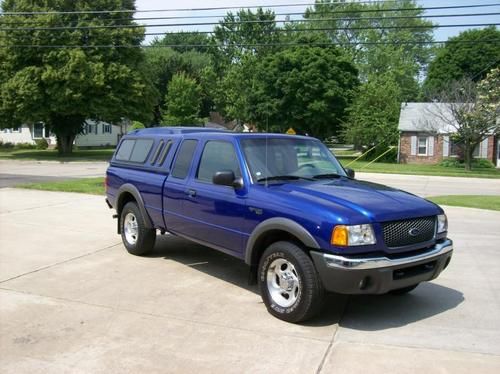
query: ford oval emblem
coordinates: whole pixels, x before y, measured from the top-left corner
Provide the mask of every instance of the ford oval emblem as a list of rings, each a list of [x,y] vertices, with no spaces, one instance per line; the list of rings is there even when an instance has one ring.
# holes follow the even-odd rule
[[[411,228],[408,232],[410,236],[415,237],[419,235],[420,234],[420,230],[417,228]]]

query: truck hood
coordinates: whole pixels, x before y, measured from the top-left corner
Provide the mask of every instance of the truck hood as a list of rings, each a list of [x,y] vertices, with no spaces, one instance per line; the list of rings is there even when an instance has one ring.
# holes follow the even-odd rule
[[[442,209],[433,203],[407,192],[382,185],[369,182],[350,179],[343,177],[335,180],[312,182],[293,182],[269,186],[273,189],[292,195],[302,200],[308,200],[315,204],[322,203],[335,212],[335,206],[340,206],[342,211],[349,210],[350,221],[366,221],[366,217],[373,222],[380,222],[396,220],[407,218],[436,215],[442,213]]]

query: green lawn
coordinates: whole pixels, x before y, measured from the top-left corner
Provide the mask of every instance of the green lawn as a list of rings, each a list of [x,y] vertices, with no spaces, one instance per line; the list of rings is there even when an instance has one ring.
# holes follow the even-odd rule
[[[59,156],[56,150],[24,150],[0,149],[0,160],[30,160],[53,161],[62,161],[66,162],[71,161],[109,161],[114,151],[113,148],[105,149],[76,150],[69,156],[59,157]]]
[[[407,164],[385,163],[374,163],[367,166],[368,162],[362,161],[357,161],[349,165],[348,165],[351,160],[339,158],[344,167],[348,167],[360,172],[388,173],[395,174],[427,175],[440,176],[468,177],[485,178],[500,178],[500,169],[492,168],[478,168],[471,171],[466,171],[463,168],[447,167],[436,165]]]
[[[441,205],[457,206],[475,208],[483,209],[494,210],[500,211],[500,196],[469,195],[448,195],[444,196],[438,196],[426,198],[429,200]]]
[[[104,195],[105,191],[104,186],[104,178],[100,177],[98,178],[92,178],[76,179],[64,181],[34,183],[17,185],[16,187],[20,188],[42,190],[52,191],[69,192],[74,192],[98,195]]]

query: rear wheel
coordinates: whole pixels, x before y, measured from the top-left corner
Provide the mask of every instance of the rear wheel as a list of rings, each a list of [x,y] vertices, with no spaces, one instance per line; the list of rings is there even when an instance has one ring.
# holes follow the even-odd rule
[[[259,266],[259,285],[263,301],[270,313],[277,318],[290,322],[300,322],[308,319],[318,314],[321,309],[323,298],[323,288],[313,263],[309,256],[298,246],[289,242],[276,242],[267,248],[261,258]]]
[[[152,250],[154,246],[156,237],[156,230],[145,227],[143,215],[135,202],[129,202],[124,207],[121,214],[121,235],[123,243],[129,253],[136,255],[143,255]]]
[[[389,291],[390,294],[395,295],[403,295],[408,293],[414,290],[419,284],[417,282],[417,284],[410,286],[405,287]]]

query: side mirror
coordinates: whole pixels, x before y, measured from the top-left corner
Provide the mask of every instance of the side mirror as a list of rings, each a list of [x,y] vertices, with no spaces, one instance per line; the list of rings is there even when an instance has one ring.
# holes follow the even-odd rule
[[[349,168],[345,168],[345,171],[348,177],[351,178],[355,178],[355,171],[353,169]]]
[[[229,170],[225,170],[223,171],[219,171],[215,173],[212,179],[213,183],[217,185],[220,185],[232,187],[236,189],[242,188],[243,186],[243,179],[240,177],[236,178],[233,171]]]

